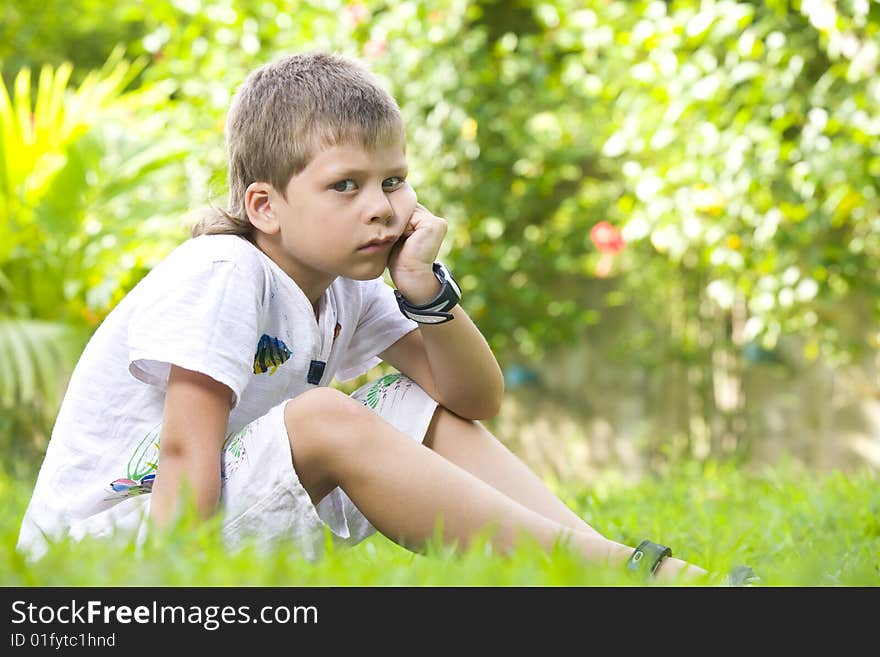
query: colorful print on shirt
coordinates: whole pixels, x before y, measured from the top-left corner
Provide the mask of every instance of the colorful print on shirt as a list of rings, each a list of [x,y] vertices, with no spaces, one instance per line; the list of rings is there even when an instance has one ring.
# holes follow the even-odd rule
[[[128,462],[125,476],[111,482],[108,486],[111,495],[108,499],[126,498],[151,492],[158,466],[160,425],[157,425],[154,429],[147,433],[138,445]]]
[[[108,485],[112,495],[107,500],[127,498],[151,492],[158,468],[158,462],[160,443],[160,424],[148,433],[135,450],[128,462],[126,476],[115,480]],[[224,453],[221,462],[221,476],[223,481],[247,460],[247,450],[244,440],[253,430],[248,426],[238,432],[228,434],[224,446]]]
[[[260,338],[254,358],[254,374],[260,374],[268,371],[270,375],[274,374],[278,367],[288,360],[293,354],[281,339],[264,334]]]

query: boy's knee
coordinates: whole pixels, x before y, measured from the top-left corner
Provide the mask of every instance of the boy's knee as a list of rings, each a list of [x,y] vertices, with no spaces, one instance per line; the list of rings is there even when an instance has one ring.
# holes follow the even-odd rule
[[[330,388],[323,387],[310,390],[288,401],[284,408],[284,420],[294,466],[300,481],[315,505],[338,484],[338,471],[346,449],[346,437],[354,433],[353,428],[359,404],[342,393]]]
[[[326,387],[320,387],[308,391],[288,401],[285,406],[284,415],[286,428],[292,444],[296,441],[318,442],[324,448],[332,449],[334,443],[343,441],[343,437],[352,433],[350,429],[354,427],[367,411],[357,402],[338,390]]]

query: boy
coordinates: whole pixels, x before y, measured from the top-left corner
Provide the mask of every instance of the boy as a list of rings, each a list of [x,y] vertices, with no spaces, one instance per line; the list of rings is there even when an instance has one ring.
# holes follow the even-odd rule
[[[223,513],[223,534],[231,546],[244,539],[296,541],[308,556],[318,553],[326,526],[337,540],[354,544],[376,529],[402,545],[419,550],[442,518],[443,539],[465,544],[487,525],[494,527],[493,544],[501,551],[510,549],[521,531],[548,547],[564,537],[589,560],[671,576],[687,565],[650,541],[635,549],[605,539],[575,514],[477,421],[496,415],[504,392],[501,370],[482,335],[459,304],[460,291],[450,271],[436,261],[447,223],[420,205],[406,180],[405,131],[397,104],[359,64],[339,56],[313,53],[287,57],[254,71],[237,92],[227,119],[229,208],[213,211],[193,228],[193,237],[175,250],[126,296],[97,330],[74,370],[21,532],[20,547],[38,555],[55,536],[104,535],[119,529],[144,532],[146,519],[166,527],[180,511],[184,490],[191,491],[200,518]],[[334,376],[346,381],[368,370],[381,359],[402,372],[365,386],[349,397],[328,386]],[[396,290],[381,280],[386,267]],[[706,572],[688,565],[691,575]]]

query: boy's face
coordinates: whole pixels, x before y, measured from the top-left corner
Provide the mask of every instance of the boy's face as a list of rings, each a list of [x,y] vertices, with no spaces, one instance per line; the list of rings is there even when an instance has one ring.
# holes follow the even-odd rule
[[[416,194],[406,181],[407,164],[402,145],[394,141],[369,150],[359,145],[345,144],[321,149],[303,170],[288,182],[285,199],[274,190],[271,199],[273,213],[279,232],[271,236],[273,251],[269,253],[306,293],[319,293],[338,276],[367,280],[383,274],[392,248],[403,232],[416,207]],[[367,245],[377,240],[385,240],[380,245]]]

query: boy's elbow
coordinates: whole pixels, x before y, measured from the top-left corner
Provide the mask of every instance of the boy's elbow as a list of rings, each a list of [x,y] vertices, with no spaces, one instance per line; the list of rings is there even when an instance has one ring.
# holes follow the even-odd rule
[[[444,405],[445,408],[461,418],[470,421],[485,421],[490,420],[498,414],[498,410],[493,411],[488,408],[471,407],[465,408],[458,407],[452,408]]]
[[[504,379],[499,366],[496,372],[494,385],[490,387],[491,393],[488,397],[485,403],[485,409],[480,420],[488,420],[497,416],[501,409],[505,391]]]
[[[502,379],[499,384],[493,388],[479,399],[471,398],[465,407],[453,411],[458,415],[466,419],[483,421],[492,419],[498,415],[501,409],[504,395],[504,386]]]
[[[501,403],[500,402],[488,405],[478,413],[474,414],[476,416],[469,419],[475,420],[484,421],[493,419],[499,414],[501,407]]]
[[[493,393],[487,401],[483,413],[481,413],[482,417],[477,418],[481,420],[489,420],[497,416],[501,411],[504,394],[504,386],[503,379],[500,379],[498,384]]]

